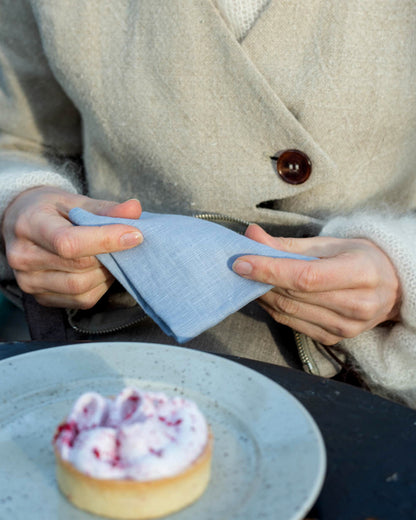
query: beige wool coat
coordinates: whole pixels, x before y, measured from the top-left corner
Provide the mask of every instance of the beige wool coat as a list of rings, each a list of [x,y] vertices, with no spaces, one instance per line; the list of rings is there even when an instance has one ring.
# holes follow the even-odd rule
[[[373,390],[416,406],[416,123],[416,3],[412,0],[311,0],[307,2],[272,0],[242,41],[238,41],[212,0],[0,0],[0,212],[23,189],[48,183],[102,199],[121,200],[137,196],[147,211],[179,213],[217,212],[268,226],[278,234],[297,236],[316,234],[370,238],[386,251],[398,271],[403,289],[401,322],[391,327],[380,327],[342,343],[341,349],[354,361]],[[281,363],[273,322],[253,307],[226,320],[204,336],[205,348]],[[312,163],[312,174],[305,183],[290,185],[277,175],[272,156],[286,148],[305,151]],[[312,363],[316,373],[331,374],[323,358],[314,350]],[[4,281],[13,277],[3,252],[0,274]]]

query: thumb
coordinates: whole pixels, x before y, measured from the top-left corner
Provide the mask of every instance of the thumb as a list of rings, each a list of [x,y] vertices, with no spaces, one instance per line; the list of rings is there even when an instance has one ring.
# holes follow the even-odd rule
[[[76,230],[77,236],[78,248],[74,254],[80,256],[95,255],[103,253],[119,251],[125,249],[129,249],[138,245],[143,241],[143,236],[140,230],[135,227],[132,221],[132,225],[122,224],[115,224],[95,227],[94,234],[92,238],[89,226],[78,226]],[[121,203],[110,201],[102,200],[81,196],[82,200],[78,201],[78,206],[96,215],[138,220],[142,212],[141,205],[139,201],[135,199],[131,199]]]

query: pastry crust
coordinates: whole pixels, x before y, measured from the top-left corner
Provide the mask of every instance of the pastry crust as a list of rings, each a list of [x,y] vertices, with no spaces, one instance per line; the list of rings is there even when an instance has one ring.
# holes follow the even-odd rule
[[[210,430],[207,443],[201,454],[186,470],[172,477],[146,481],[140,481],[128,479],[98,479],[85,474],[79,471],[71,464],[63,459],[55,447],[56,468],[57,480],[61,491],[73,504],[79,508],[104,517],[123,519],[138,520],[157,518],[173,513],[189,505],[200,497],[207,487],[210,478],[213,440],[212,432]]]

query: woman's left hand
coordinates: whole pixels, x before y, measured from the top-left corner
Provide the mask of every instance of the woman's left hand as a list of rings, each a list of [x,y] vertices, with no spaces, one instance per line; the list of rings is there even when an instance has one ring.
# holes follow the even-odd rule
[[[389,258],[377,245],[366,239],[343,239],[328,237],[318,237],[297,239],[272,237],[257,225],[250,225],[245,236],[277,249],[309,256],[318,257],[318,260],[308,261],[265,257],[252,255],[237,258],[233,266],[234,271],[243,277],[273,285],[273,289],[259,299],[259,303],[275,320],[309,336],[325,345],[332,345],[345,338],[351,338],[388,320],[399,321],[401,293],[400,283],[394,267]]]

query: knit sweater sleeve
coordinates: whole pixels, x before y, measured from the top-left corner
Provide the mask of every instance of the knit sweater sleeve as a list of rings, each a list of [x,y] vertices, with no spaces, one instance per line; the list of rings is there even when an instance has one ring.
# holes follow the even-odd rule
[[[77,111],[54,77],[46,59],[33,13],[24,0],[14,0],[4,3],[0,12],[0,213],[1,220],[7,206],[18,194],[26,189],[42,185],[53,185],[71,192],[80,192],[81,185],[79,161],[73,161],[81,156],[80,118]],[[4,252],[4,244],[0,243],[0,281],[12,277],[11,271],[7,264]]]
[[[379,326],[354,338],[343,341],[341,346],[354,362],[369,386],[374,392],[403,402],[416,408],[416,247],[416,214],[400,216],[379,215],[364,213],[350,217],[338,217],[328,222],[321,232],[322,236],[334,236],[342,238],[367,238],[374,242],[389,256],[397,271],[402,289],[402,302],[399,322],[391,326]]]

